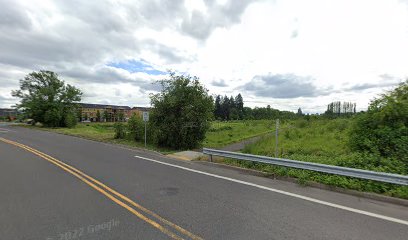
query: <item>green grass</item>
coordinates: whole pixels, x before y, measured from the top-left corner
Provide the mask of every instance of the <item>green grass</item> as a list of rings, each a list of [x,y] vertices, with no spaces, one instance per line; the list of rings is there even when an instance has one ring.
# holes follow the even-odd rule
[[[114,129],[113,127],[114,123],[79,123],[73,128],[53,128],[41,127],[41,128],[28,125],[21,125],[21,126],[38,129],[54,132],[67,135],[80,137],[92,140],[112,143],[125,145],[131,147],[144,148],[144,142],[137,142],[130,139],[114,139]],[[156,151],[160,152],[164,154],[174,153],[175,151],[170,149],[158,147],[154,145],[147,143],[147,149]]]
[[[296,160],[370,170],[375,171],[387,172],[406,175],[408,172],[408,166],[397,159],[385,159],[374,155],[370,155],[351,151],[348,146],[348,134],[352,123],[352,119],[336,119],[332,120],[317,120],[309,121],[301,120],[291,121],[283,124],[279,136],[279,157]],[[272,174],[282,176],[294,177],[298,179],[299,183],[306,184],[310,181],[322,183],[333,186],[363,191],[373,192],[408,199],[408,187],[340,176],[290,168],[269,165],[229,159],[225,159],[224,163],[260,170]],[[264,136],[259,142],[247,145],[243,152],[259,155],[271,156],[275,156],[275,136]]]
[[[347,145],[348,137],[348,132],[352,122],[348,119],[336,119],[334,120],[318,120],[310,121],[302,120],[292,121],[282,124],[279,133],[278,147],[279,151],[279,157],[284,157],[299,160],[303,160],[324,163],[328,164],[332,161],[333,157],[350,154],[350,151]],[[264,137],[256,143],[248,145],[243,151],[246,152],[259,155],[274,156],[275,154],[275,134]]]
[[[114,134],[113,123],[79,123],[73,128],[42,128],[51,131],[68,135],[78,136],[100,141],[106,141],[113,140],[114,136]]]
[[[211,127],[207,133],[203,145],[205,147],[216,148],[221,147],[247,139],[253,137],[265,134],[274,130],[274,121],[270,120],[251,120],[249,121],[238,121],[222,122],[216,121],[212,122]]]
[[[252,120],[250,121],[212,122],[211,128],[207,133],[206,138],[202,145],[205,147],[222,147],[232,143],[238,142],[248,138],[264,134],[273,130],[274,122],[270,120]],[[113,123],[79,123],[73,128],[49,128],[43,127],[40,129],[68,135],[81,137],[93,140],[107,142],[118,143],[129,146],[136,147],[144,147],[144,143],[135,141],[128,139],[114,139],[114,132]],[[173,150],[159,147],[149,144],[146,148],[164,153],[171,153],[176,152]],[[24,125],[28,128],[32,126]]]

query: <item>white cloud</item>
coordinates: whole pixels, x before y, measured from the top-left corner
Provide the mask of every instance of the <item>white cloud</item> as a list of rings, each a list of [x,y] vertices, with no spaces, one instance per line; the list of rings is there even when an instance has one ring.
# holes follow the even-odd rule
[[[18,86],[18,80],[30,72],[45,69],[58,72],[62,78],[85,90],[84,102],[138,105],[149,105],[148,94],[155,89],[150,83],[165,76],[138,72],[133,72],[106,66],[112,62],[124,62],[130,60],[147,62],[153,69],[164,71],[170,69],[199,76],[211,93],[232,95],[241,91],[247,106],[265,106],[269,104],[275,108],[295,111],[299,107],[308,112],[322,112],[330,101],[355,101],[360,109],[364,109],[374,96],[408,76],[408,67],[405,60],[408,53],[408,2],[396,0],[328,1],[323,0],[303,1],[299,0],[255,1],[212,0],[142,1],[100,1],[96,2],[82,1],[14,1],[0,0],[0,61],[0,107],[10,106],[15,102],[8,91]],[[275,85],[265,87],[271,90],[278,88],[288,92],[277,94],[260,94],[250,86],[255,76],[297,76],[296,86],[280,82],[281,89],[273,80],[265,83]],[[306,86],[309,94],[300,94],[299,86]],[[387,75],[393,78],[383,78]]]

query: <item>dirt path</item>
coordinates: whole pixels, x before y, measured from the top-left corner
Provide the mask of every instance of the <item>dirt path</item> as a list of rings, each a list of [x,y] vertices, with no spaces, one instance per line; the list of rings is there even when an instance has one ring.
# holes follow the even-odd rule
[[[247,139],[246,139],[242,141],[225,146],[221,148],[220,149],[220,150],[236,152],[244,149],[246,145],[254,143],[261,139],[261,138],[270,134],[273,134],[271,133],[268,133],[261,135]]]

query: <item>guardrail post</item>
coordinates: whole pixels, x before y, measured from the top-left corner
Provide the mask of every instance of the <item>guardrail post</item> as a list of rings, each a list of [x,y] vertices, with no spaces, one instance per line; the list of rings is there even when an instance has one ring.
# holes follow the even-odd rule
[[[233,152],[226,151],[214,149],[210,149],[204,148],[203,153],[209,156],[209,161],[213,163],[213,155],[218,157],[231,158],[248,161],[274,165],[294,168],[314,171],[345,176],[371,180],[390,183],[408,186],[408,175],[402,175],[389,173],[372,171],[360,169],[350,168],[338,166],[321,164],[317,163],[299,161],[287,159],[278,158]]]

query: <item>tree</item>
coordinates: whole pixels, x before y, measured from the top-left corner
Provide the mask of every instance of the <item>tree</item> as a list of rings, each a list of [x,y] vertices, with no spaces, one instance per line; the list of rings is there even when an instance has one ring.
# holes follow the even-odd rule
[[[101,122],[101,114],[99,110],[97,110],[96,115],[97,121],[100,122]]]
[[[235,100],[235,104],[238,114],[239,119],[242,120],[244,116],[244,107],[243,98],[241,94],[240,93],[236,96]]]
[[[357,116],[350,137],[350,146],[355,150],[357,150],[372,153],[385,157],[391,157],[402,161],[408,164],[408,79],[402,83],[394,90],[381,95],[376,99],[371,102],[367,111]]]
[[[105,110],[104,109],[103,116],[104,121],[108,121],[109,117],[109,115],[107,111]]]
[[[208,94],[208,90],[200,83],[198,78],[189,76],[177,75],[173,72],[170,72],[169,78],[161,81],[162,91],[157,94],[151,95],[151,103],[153,107],[151,114],[151,120],[156,130],[156,138],[159,145],[177,149],[189,149],[197,147],[204,140],[206,131],[209,129],[211,120],[213,116],[214,105],[212,97]]]
[[[144,137],[144,125],[143,121],[141,117],[135,113],[133,113],[131,117],[129,119],[127,124],[128,130],[132,139],[138,141],[143,139]]]
[[[82,92],[78,89],[70,85],[59,79],[57,73],[42,70],[42,71],[29,73],[25,78],[20,80],[20,89],[11,92],[13,96],[21,99],[20,103],[15,106],[20,110],[21,110],[36,122],[40,122],[49,127],[65,127],[67,122],[66,119],[69,114],[76,114],[77,104],[81,99]]]
[[[82,121],[82,109],[83,108],[79,107],[77,109],[77,117],[78,121]]]
[[[341,103],[340,101],[336,101],[329,104],[328,103],[327,109],[325,113],[325,115],[331,118],[343,116],[348,116],[352,115],[356,113],[356,103],[349,102],[345,102]]]
[[[120,121],[124,121],[124,117],[125,117],[123,112],[119,112],[118,115],[118,120]]]
[[[227,122],[230,118],[230,99],[225,95],[223,99],[222,98],[221,106],[221,110],[222,118],[223,120],[227,120]]]
[[[216,119],[222,119],[221,101],[221,96],[219,95],[217,95],[215,101],[215,107],[214,114]]]

